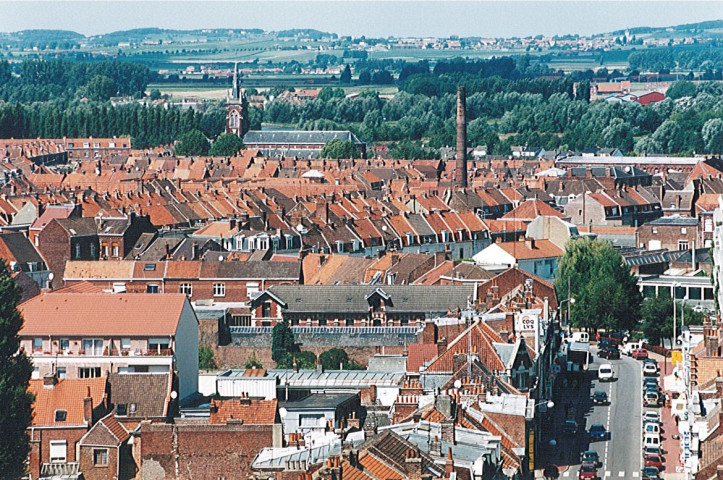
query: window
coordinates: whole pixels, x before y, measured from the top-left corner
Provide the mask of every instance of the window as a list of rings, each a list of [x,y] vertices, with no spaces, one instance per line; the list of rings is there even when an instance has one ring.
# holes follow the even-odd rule
[[[65,410],[55,410],[55,421],[58,422],[65,422],[67,417],[67,411]]]
[[[42,338],[40,337],[37,337],[33,338],[33,351],[42,351],[43,344],[42,343]]]
[[[687,233],[687,228],[685,227],[681,227],[681,233],[682,235],[686,235]]]
[[[708,233],[713,232],[713,219],[709,218],[705,218],[704,223],[704,231]]]
[[[121,349],[124,350],[129,350],[131,347],[131,339],[129,338],[121,338]]]
[[[95,244],[90,243],[90,254],[91,258],[94,258],[95,256]]]
[[[266,318],[271,317],[271,303],[269,302],[264,302],[262,305],[262,317]]]
[[[107,449],[93,449],[93,458],[94,466],[108,466],[108,453]]]
[[[56,372],[59,379],[60,378],[66,378],[67,376],[67,372],[66,367],[58,367]]]
[[[170,347],[170,340],[167,338],[150,338],[148,341],[148,346],[149,350],[153,351],[157,351],[159,354],[163,350],[168,350]]]
[[[213,286],[213,296],[216,297],[225,297],[225,284],[223,283],[214,283]]]
[[[678,250],[688,250],[688,241],[686,240],[679,240],[678,243]]]
[[[127,413],[127,404],[117,404],[116,407],[116,414],[121,416],[125,416]]]
[[[156,267],[156,265],[154,264],[145,264],[144,267],[144,271],[155,271]]]
[[[117,243],[113,243],[112,246],[112,256],[114,257],[118,257],[119,255],[119,247]]]
[[[188,296],[192,296],[192,284],[190,283],[181,283],[179,287],[179,292]]]
[[[75,257],[76,259],[80,259],[81,257],[81,246],[80,244],[76,244],[75,247]]]
[[[259,292],[259,283],[255,282],[247,282],[246,284],[247,296],[250,298]]]
[[[108,257],[109,252],[107,243],[103,243],[101,246],[101,250],[102,256],[107,257]]]
[[[84,338],[82,342],[82,348],[85,352],[86,355],[103,355],[103,340],[99,338]]]
[[[50,441],[50,463],[65,463],[67,460],[67,444],[65,440],[60,440],[56,441]]]
[[[137,404],[135,403],[130,403],[129,406],[129,413],[131,414],[135,414],[137,410]]]
[[[78,372],[78,378],[99,378],[101,375],[101,367],[79,367]]]
[[[147,284],[146,292],[154,294],[159,292],[159,288],[158,284]]]
[[[61,351],[65,352],[69,351],[69,339],[67,338],[60,338],[59,341],[59,347]]]
[[[251,326],[251,315],[236,314],[232,314],[229,322],[229,326]]]
[[[658,232],[658,231],[657,227],[653,227],[652,229],[652,233],[655,234],[659,233]]]

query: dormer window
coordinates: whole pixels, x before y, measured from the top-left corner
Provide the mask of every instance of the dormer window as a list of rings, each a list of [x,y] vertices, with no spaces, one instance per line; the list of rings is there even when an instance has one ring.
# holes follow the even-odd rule
[[[137,404],[135,403],[130,403],[129,406],[129,413],[131,414],[135,414],[137,410]]]
[[[118,404],[116,407],[116,414],[120,416],[125,416],[127,413],[127,404],[123,403],[125,404]]]
[[[58,422],[65,422],[67,417],[67,412],[66,410],[58,409],[59,410],[55,410],[55,421]]]

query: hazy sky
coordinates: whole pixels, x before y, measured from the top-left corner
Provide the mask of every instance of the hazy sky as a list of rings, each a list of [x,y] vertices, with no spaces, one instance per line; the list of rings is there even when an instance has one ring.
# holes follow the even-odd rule
[[[591,34],[639,26],[663,26],[719,19],[723,19],[723,0],[666,2],[660,1],[512,1],[508,0],[480,2],[472,1],[363,1],[341,0],[315,1],[294,0],[288,1],[141,1],[33,1],[11,2],[0,0],[0,31],[13,31],[38,28],[72,30],[88,35],[141,27],[154,27],[184,29],[207,28],[260,28],[268,30],[279,30],[291,28],[313,28],[345,35],[388,36],[519,36],[574,33]]]

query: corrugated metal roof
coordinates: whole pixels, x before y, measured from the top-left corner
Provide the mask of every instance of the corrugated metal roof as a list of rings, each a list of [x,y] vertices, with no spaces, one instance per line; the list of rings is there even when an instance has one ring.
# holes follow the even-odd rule
[[[280,379],[282,384],[286,383],[291,387],[328,387],[367,388],[372,385],[383,386],[396,386],[400,384],[405,376],[405,372],[383,372],[363,370],[336,370],[332,371],[302,370],[295,372],[292,370],[272,369],[267,372],[269,376],[273,376]]]

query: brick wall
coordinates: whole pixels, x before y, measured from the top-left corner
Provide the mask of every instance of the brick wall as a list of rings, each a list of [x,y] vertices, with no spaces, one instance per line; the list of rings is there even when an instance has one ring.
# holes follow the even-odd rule
[[[66,261],[70,259],[70,240],[66,232],[57,222],[53,220],[38,234],[38,249],[45,259],[48,267],[54,274],[54,278],[52,282],[53,288],[57,288],[63,285],[63,275]]]
[[[66,440],[66,454],[67,462],[76,462],[76,445],[87,431],[85,427],[82,428],[69,429],[39,429],[35,430],[33,440],[31,444],[30,461],[29,468],[32,478],[38,478],[42,464],[50,462],[50,442],[57,440]]]
[[[644,224],[637,228],[637,246],[642,246],[649,249],[649,242],[657,239],[660,243],[660,248],[667,249],[671,251],[677,251],[679,246],[679,241],[683,241],[687,242],[688,248],[692,248],[693,242],[696,242],[696,247],[699,247],[697,240],[697,226],[659,225]],[[686,233],[682,233],[684,228]]]
[[[118,474],[118,449],[105,447],[87,447],[80,448],[79,468],[83,475],[84,480],[103,480],[119,478],[121,480],[128,477],[120,477]],[[107,463],[104,465],[95,465],[94,460],[94,449],[105,449],[107,452]]]
[[[141,472],[143,480],[160,480],[169,479],[188,480],[202,478],[247,478],[251,473],[250,464],[261,449],[273,446],[273,426],[259,425],[240,425],[178,424],[174,425],[158,424],[143,424],[141,430]]]

